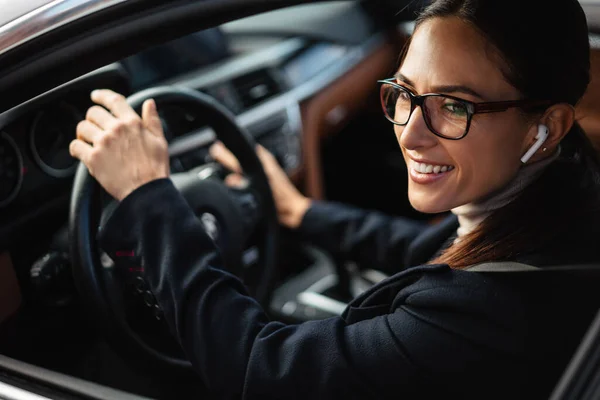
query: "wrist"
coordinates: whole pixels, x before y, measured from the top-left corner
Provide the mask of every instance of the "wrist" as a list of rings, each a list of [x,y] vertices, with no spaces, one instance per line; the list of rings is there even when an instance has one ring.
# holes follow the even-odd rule
[[[293,202],[284,211],[280,213],[280,223],[284,226],[291,229],[296,229],[300,226],[305,215],[313,202],[307,197],[301,196],[297,201]]]
[[[128,197],[133,193],[137,191],[141,188],[153,182],[154,182],[169,178],[169,175],[158,175],[154,177],[145,179],[135,183],[124,189],[119,192],[115,193],[113,196],[117,201],[121,202]]]

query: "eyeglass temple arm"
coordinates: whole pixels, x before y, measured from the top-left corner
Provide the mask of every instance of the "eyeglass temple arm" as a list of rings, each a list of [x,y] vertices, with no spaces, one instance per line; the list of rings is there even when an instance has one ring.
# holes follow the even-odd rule
[[[517,100],[515,101],[496,102],[478,103],[473,103],[473,107],[474,113],[488,113],[505,111],[511,108],[519,107],[524,109],[542,106],[546,106],[550,104],[550,103],[546,101],[532,100]]]

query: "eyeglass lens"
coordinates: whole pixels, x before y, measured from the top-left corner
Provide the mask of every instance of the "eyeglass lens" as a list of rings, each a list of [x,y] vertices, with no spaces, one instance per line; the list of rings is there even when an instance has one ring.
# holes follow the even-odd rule
[[[429,127],[438,135],[449,138],[460,138],[466,133],[469,118],[468,107],[466,103],[444,96],[435,95],[423,97],[423,111],[424,117]],[[382,99],[382,104],[387,118],[400,125],[406,125],[409,121],[413,109],[412,96],[407,90],[397,86],[389,84],[383,84],[381,93]]]

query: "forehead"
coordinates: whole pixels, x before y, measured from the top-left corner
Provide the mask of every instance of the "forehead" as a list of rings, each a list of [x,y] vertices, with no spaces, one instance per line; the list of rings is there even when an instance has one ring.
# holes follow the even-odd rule
[[[398,72],[415,82],[419,91],[426,90],[432,86],[441,85],[464,85],[492,95],[513,94],[515,90],[506,80],[502,72],[503,63],[494,48],[477,29],[467,22],[455,17],[436,18],[423,22],[415,32],[405,58]]]

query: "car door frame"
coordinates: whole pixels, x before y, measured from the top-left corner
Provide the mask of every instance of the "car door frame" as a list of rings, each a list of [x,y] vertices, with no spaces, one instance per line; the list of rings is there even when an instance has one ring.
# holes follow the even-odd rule
[[[147,400],[147,398],[104,386],[43,368],[0,355],[0,398],[10,400],[74,399],[115,400]]]

